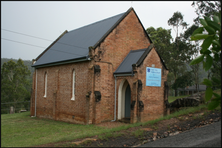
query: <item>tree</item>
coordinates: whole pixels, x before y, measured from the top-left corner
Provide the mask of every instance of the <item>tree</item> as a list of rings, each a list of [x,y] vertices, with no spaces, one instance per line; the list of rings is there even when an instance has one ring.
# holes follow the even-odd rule
[[[198,56],[200,50],[199,46],[200,42],[198,41],[190,41],[190,38],[193,33],[193,32],[199,27],[194,24],[185,31],[183,36],[187,43],[192,48],[191,52],[192,51],[193,56],[190,57],[189,63]],[[198,88],[200,81],[200,64],[198,63],[199,64],[191,65],[190,66],[191,70],[192,68],[193,80],[196,87],[196,91],[199,92],[199,86]]]
[[[194,19],[195,24],[197,25],[201,22],[199,22],[199,18],[203,17],[201,18],[205,17],[203,16],[212,17],[214,15],[219,13],[220,10],[221,12],[221,1],[193,1],[192,5],[190,6],[197,7],[195,10],[196,14],[198,15],[197,18]]]
[[[150,27],[146,29],[147,34],[151,37],[157,51],[160,55],[166,65],[170,70],[169,75],[168,73],[168,78],[167,80],[169,88],[170,88],[169,91],[171,91],[171,85],[172,85],[174,81],[173,79],[174,79],[173,75],[171,71],[172,65],[170,65],[170,61],[171,61],[173,57],[172,58],[173,48],[173,44],[171,42],[173,38],[172,39],[171,33],[171,29],[168,29],[168,30],[161,27],[160,27],[156,29],[154,27]]]
[[[221,82],[221,60],[217,61],[214,60],[212,64],[211,72],[212,76],[213,79],[213,77],[216,78]],[[220,89],[219,85],[218,87],[217,85],[214,81],[212,82],[213,88],[212,86],[213,90],[218,89]]]
[[[180,13],[182,12],[178,12],[178,11],[174,13],[172,17],[168,20],[168,24],[169,26],[173,26],[174,29],[176,33],[176,39],[178,37],[179,29],[179,27],[182,27],[182,29],[187,28],[188,24],[187,23],[183,21],[183,15]]]
[[[220,12],[221,14],[221,1],[194,1],[192,4],[193,7],[196,7],[196,11],[195,11],[198,16],[194,21],[197,25],[200,24],[200,20],[199,18],[207,16],[207,17],[211,18],[215,15],[219,15]],[[213,67],[209,70],[208,71],[208,79],[212,78],[210,77],[215,77],[221,80],[221,71],[219,69],[221,66],[221,61],[217,61],[213,60],[213,64],[212,65]],[[220,88],[218,87],[214,86],[213,89]],[[213,83],[216,85],[214,82]]]
[[[159,53],[169,70],[170,80],[168,77],[168,81],[167,81],[170,88],[172,88],[171,86],[176,80],[178,76],[182,76],[185,72],[186,70],[186,66],[185,62],[187,62],[190,58],[190,57],[193,53],[187,43],[183,36],[177,37],[177,43],[173,42],[170,41],[172,41],[171,30],[167,30],[160,27],[156,29],[152,27],[150,27],[146,29],[146,31],[150,37],[151,37],[154,44],[158,53]],[[177,95],[177,91],[176,90],[177,88],[175,87],[175,95]],[[172,79],[173,77],[173,81],[172,83]]]
[[[185,88],[187,86],[191,86],[193,81],[192,80],[192,76],[191,78],[192,72],[186,71],[188,72],[186,72],[181,76],[177,78],[175,82],[172,86],[173,89],[177,90],[177,88]]]
[[[168,21],[168,25],[172,26],[176,33],[176,37],[174,42],[169,62],[170,68],[170,72],[172,72],[174,76],[174,83],[176,83],[176,80],[177,78],[182,76],[183,72],[180,72],[186,69],[186,65],[185,64],[190,58],[192,54],[192,49],[190,45],[188,43],[187,45],[186,39],[182,33],[180,33],[180,37],[179,34],[179,27],[183,27],[182,28],[181,32],[182,32],[183,29],[187,28],[188,24],[183,20],[183,15],[179,12],[178,11],[173,14],[173,15]],[[175,87],[179,85],[174,85],[175,92],[175,96],[177,96],[177,87]]]
[[[156,29],[152,27],[150,27],[146,29],[147,34],[149,35],[153,42],[156,48],[157,52],[158,52],[168,68],[169,58],[170,60],[170,54],[172,51],[172,46],[171,39],[172,41],[171,31],[170,29],[168,30],[161,27],[160,27]]]
[[[201,47],[200,53],[201,55],[193,60],[194,61],[191,61],[190,65],[199,64],[197,63],[203,62],[203,66],[206,72],[210,70],[212,66],[214,61],[216,62],[221,61],[221,11],[218,13],[211,18],[204,15],[204,19],[202,18],[199,19],[202,26],[196,29],[193,33],[191,37],[191,40],[203,40]],[[211,101],[208,105],[208,109],[210,110],[214,109],[219,105],[221,105],[221,95],[218,94],[213,92],[213,87],[217,87],[221,88],[221,82],[218,78],[214,77],[212,77],[210,81],[209,77],[208,79],[204,79],[203,84],[207,85],[207,88],[205,93],[205,97],[206,101]],[[219,71],[221,71],[221,67],[219,67]],[[206,61],[204,61],[204,58],[206,58]],[[214,98],[211,97],[214,96]]]
[[[27,88],[30,84],[29,77],[31,73],[27,66],[25,66],[23,61],[20,59],[19,59],[16,64],[13,60],[11,60],[6,63],[4,63],[1,69],[1,103],[6,102],[15,102],[13,105],[15,109],[16,107],[16,102],[23,101],[29,94],[30,96],[30,91],[27,90]]]

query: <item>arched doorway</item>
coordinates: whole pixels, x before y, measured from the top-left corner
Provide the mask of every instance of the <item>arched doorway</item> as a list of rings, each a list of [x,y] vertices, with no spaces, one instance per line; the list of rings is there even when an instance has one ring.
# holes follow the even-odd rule
[[[122,80],[122,81],[119,86],[118,93],[118,119],[129,118],[130,118],[130,112],[131,96],[131,91],[130,86],[127,80],[126,79]]]
[[[131,94],[130,85],[128,84],[127,88],[126,86],[125,97],[125,118],[130,118],[130,110],[131,98]]]

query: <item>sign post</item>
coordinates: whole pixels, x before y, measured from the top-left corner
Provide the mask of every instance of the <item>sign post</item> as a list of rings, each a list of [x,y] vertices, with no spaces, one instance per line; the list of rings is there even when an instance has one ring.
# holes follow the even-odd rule
[[[161,87],[161,69],[159,68],[146,67],[146,86]]]

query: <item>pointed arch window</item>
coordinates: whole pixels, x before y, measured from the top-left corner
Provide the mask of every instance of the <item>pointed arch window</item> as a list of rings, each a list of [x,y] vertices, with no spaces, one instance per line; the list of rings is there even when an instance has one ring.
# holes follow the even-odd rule
[[[72,75],[72,96],[71,100],[75,100],[75,70],[73,70]]]
[[[44,97],[48,96],[47,95],[47,73],[45,71],[44,82],[44,89],[45,87],[44,92]]]

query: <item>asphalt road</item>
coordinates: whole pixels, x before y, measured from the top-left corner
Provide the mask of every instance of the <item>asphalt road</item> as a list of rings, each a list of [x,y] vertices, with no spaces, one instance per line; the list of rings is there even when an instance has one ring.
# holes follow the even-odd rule
[[[192,130],[186,131],[176,135],[167,137],[168,138],[157,139],[156,141],[150,142],[140,146],[141,147],[221,147],[221,121],[220,121],[212,124],[197,128]]]

